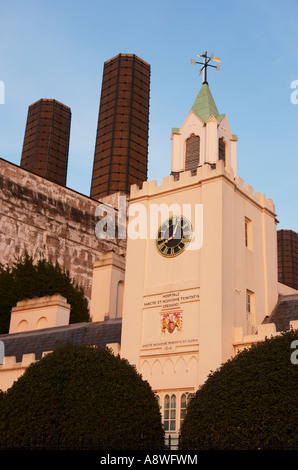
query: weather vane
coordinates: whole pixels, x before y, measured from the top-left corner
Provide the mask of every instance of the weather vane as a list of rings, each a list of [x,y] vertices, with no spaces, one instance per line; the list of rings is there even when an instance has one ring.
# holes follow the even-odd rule
[[[220,70],[220,66],[218,65],[213,65],[209,63],[211,60],[215,61],[219,63],[221,62],[221,59],[213,56],[213,54],[210,56],[207,55],[207,51],[201,55],[197,55],[197,57],[202,57],[203,61],[204,62],[199,62],[195,59],[191,59],[191,63],[194,64],[202,64],[203,66],[200,71],[200,75],[203,71],[202,79],[202,83],[208,83],[207,80],[207,67],[212,67],[218,69],[216,70]]]

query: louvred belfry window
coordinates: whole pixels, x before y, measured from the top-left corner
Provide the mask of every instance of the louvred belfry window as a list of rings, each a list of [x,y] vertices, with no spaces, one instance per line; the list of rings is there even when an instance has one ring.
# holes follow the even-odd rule
[[[223,160],[226,165],[226,144],[224,139],[223,138],[219,138],[219,145],[218,150],[219,156],[219,160]]]
[[[185,167],[185,171],[196,169],[199,165],[200,159],[200,137],[196,135],[191,135],[186,141],[186,148]]]

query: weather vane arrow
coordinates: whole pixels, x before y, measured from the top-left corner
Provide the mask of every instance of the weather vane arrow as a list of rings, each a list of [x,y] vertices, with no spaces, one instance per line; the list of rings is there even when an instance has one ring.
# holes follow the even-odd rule
[[[211,56],[207,56],[207,51],[204,53],[196,56],[202,58],[203,62],[199,62],[195,59],[191,59],[191,64],[199,64],[203,65],[203,66],[200,71],[200,75],[203,71],[202,79],[202,83],[208,83],[207,80],[207,68],[210,67],[217,68],[215,69],[220,70],[220,66],[218,65],[214,65],[209,61],[214,61],[220,63],[221,59],[217,57],[214,57],[212,53]]]

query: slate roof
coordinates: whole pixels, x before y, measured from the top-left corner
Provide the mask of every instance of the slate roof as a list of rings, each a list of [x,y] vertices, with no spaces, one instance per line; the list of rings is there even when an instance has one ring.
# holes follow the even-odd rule
[[[94,345],[103,348],[110,343],[121,343],[121,333],[122,319],[110,319],[102,322],[86,323],[80,323],[56,327],[4,335],[0,335],[0,340],[3,341],[5,348],[5,356],[16,356],[16,362],[21,362],[23,354],[34,353],[36,361],[42,357],[42,353],[52,351],[57,347],[68,342],[77,343],[81,343],[89,345]]]
[[[263,323],[274,323],[276,326],[276,331],[286,331],[290,329],[290,321],[298,320],[298,294],[294,294],[292,295],[280,296],[277,304],[273,310],[270,316],[264,319]]]

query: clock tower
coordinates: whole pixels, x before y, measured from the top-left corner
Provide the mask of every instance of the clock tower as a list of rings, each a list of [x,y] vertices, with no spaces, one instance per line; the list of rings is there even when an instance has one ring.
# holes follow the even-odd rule
[[[277,262],[275,209],[272,201],[263,194],[256,192],[237,175],[236,162],[237,137],[231,133],[226,116],[219,113],[207,82],[204,82],[181,128],[172,128],[172,173],[164,178],[160,186],[154,181],[144,181],[142,188],[132,185],[129,204],[127,249],[122,326],[121,355],[132,363],[158,394],[166,431],[177,431],[186,406],[187,398],[202,385],[210,373],[235,354],[235,339],[240,329],[247,334],[255,334],[265,317],[271,313],[277,301]]]

